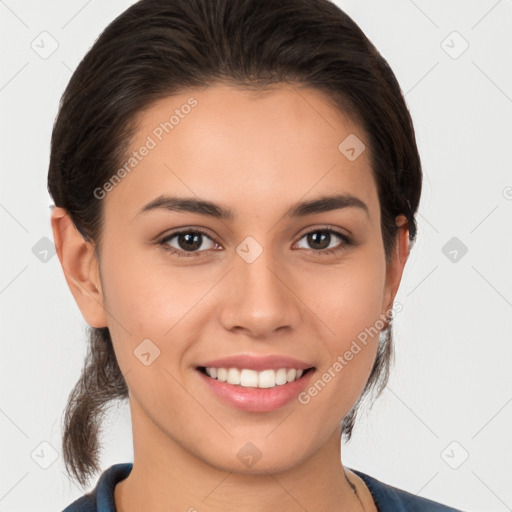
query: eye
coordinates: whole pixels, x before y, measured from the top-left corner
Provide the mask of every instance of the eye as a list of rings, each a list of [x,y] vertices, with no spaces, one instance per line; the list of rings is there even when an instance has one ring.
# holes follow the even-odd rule
[[[165,250],[178,257],[195,257],[210,249],[217,249],[221,246],[214,241],[205,231],[197,228],[190,229],[172,233],[164,237],[158,244]],[[309,232],[303,235],[299,241],[305,239],[307,244],[313,248],[301,247],[316,253],[322,256],[330,255],[336,253],[345,249],[347,245],[352,245],[351,239],[346,235],[330,228],[321,228]]]
[[[311,231],[303,235],[300,240],[306,239],[306,243],[310,245],[312,251],[317,253],[322,256],[334,254],[345,249],[347,245],[352,245],[351,239],[346,235],[335,230],[327,228],[322,228]],[[336,244],[336,238],[342,241]]]
[[[198,252],[200,253],[212,248],[219,247],[217,243],[213,241],[207,233],[199,229],[190,229],[173,233],[163,238],[159,243],[163,249],[179,257],[193,257],[199,255]],[[206,249],[204,246],[206,241],[210,242],[206,244]],[[204,250],[199,250],[202,246]]]

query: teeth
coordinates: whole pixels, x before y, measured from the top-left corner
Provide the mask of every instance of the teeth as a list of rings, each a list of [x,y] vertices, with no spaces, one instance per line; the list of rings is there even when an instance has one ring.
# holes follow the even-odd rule
[[[244,368],[241,372],[240,381],[241,386],[248,387],[258,387],[258,372],[253,370],[245,369]]]
[[[270,369],[259,372],[258,377],[258,388],[271,388],[276,386],[276,372]]]
[[[240,372],[238,369],[234,368],[229,368],[227,374],[227,382],[230,384],[239,385],[240,383]]]
[[[286,379],[287,374],[287,370],[283,368],[275,372],[275,384],[278,385],[282,385],[287,383],[287,377]]]
[[[226,382],[233,385],[239,385],[243,387],[247,387],[270,388],[292,382],[300,378],[305,371],[301,369],[291,369],[283,368],[276,370],[269,369],[259,372],[251,369],[223,368],[206,367],[205,371],[207,375],[222,382]]]

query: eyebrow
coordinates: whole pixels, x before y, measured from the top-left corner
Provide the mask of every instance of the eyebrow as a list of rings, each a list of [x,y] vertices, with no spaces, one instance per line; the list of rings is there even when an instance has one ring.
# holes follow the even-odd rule
[[[174,197],[161,195],[141,208],[137,215],[155,210],[176,211],[183,211],[207,216],[222,220],[233,221],[236,216],[233,210],[210,201],[186,197]],[[291,218],[298,218],[313,214],[317,214],[329,211],[348,208],[355,208],[365,212],[369,219],[369,210],[367,205],[359,198],[351,194],[336,194],[338,195],[323,196],[318,198],[293,205],[290,209],[285,212],[284,217]]]

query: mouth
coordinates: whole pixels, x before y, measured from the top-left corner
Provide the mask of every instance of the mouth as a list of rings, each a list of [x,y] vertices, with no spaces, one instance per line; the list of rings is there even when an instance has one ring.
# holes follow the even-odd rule
[[[249,412],[268,412],[275,411],[293,402],[304,389],[308,386],[316,372],[316,367],[309,362],[282,354],[269,354],[265,355],[250,353],[241,353],[214,359],[201,361],[194,368],[202,383],[211,394],[210,396],[224,404],[237,409]]]
[[[212,367],[198,366],[196,369],[204,375],[213,380],[243,388],[250,388],[269,389],[287,385],[303,379],[310,373],[314,371],[316,367],[303,368],[291,368],[267,369],[260,371],[247,368],[240,368]]]
[[[302,391],[308,386],[315,373],[315,367],[303,368],[289,368],[285,367],[276,369],[269,368],[260,370],[245,368],[209,366],[196,366],[198,376],[212,395],[224,404],[237,409],[252,413],[270,413],[294,402]]]

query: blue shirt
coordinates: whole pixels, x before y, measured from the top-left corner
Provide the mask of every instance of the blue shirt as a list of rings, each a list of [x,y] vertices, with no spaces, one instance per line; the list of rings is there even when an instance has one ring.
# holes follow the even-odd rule
[[[457,509],[449,507],[386,484],[360,471],[348,468],[364,480],[371,494],[379,512],[463,512]],[[114,489],[116,484],[128,476],[132,469],[133,463],[114,464],[102,474],[94,490],[70,504],[63,512],[116,512],[114,497]]]

